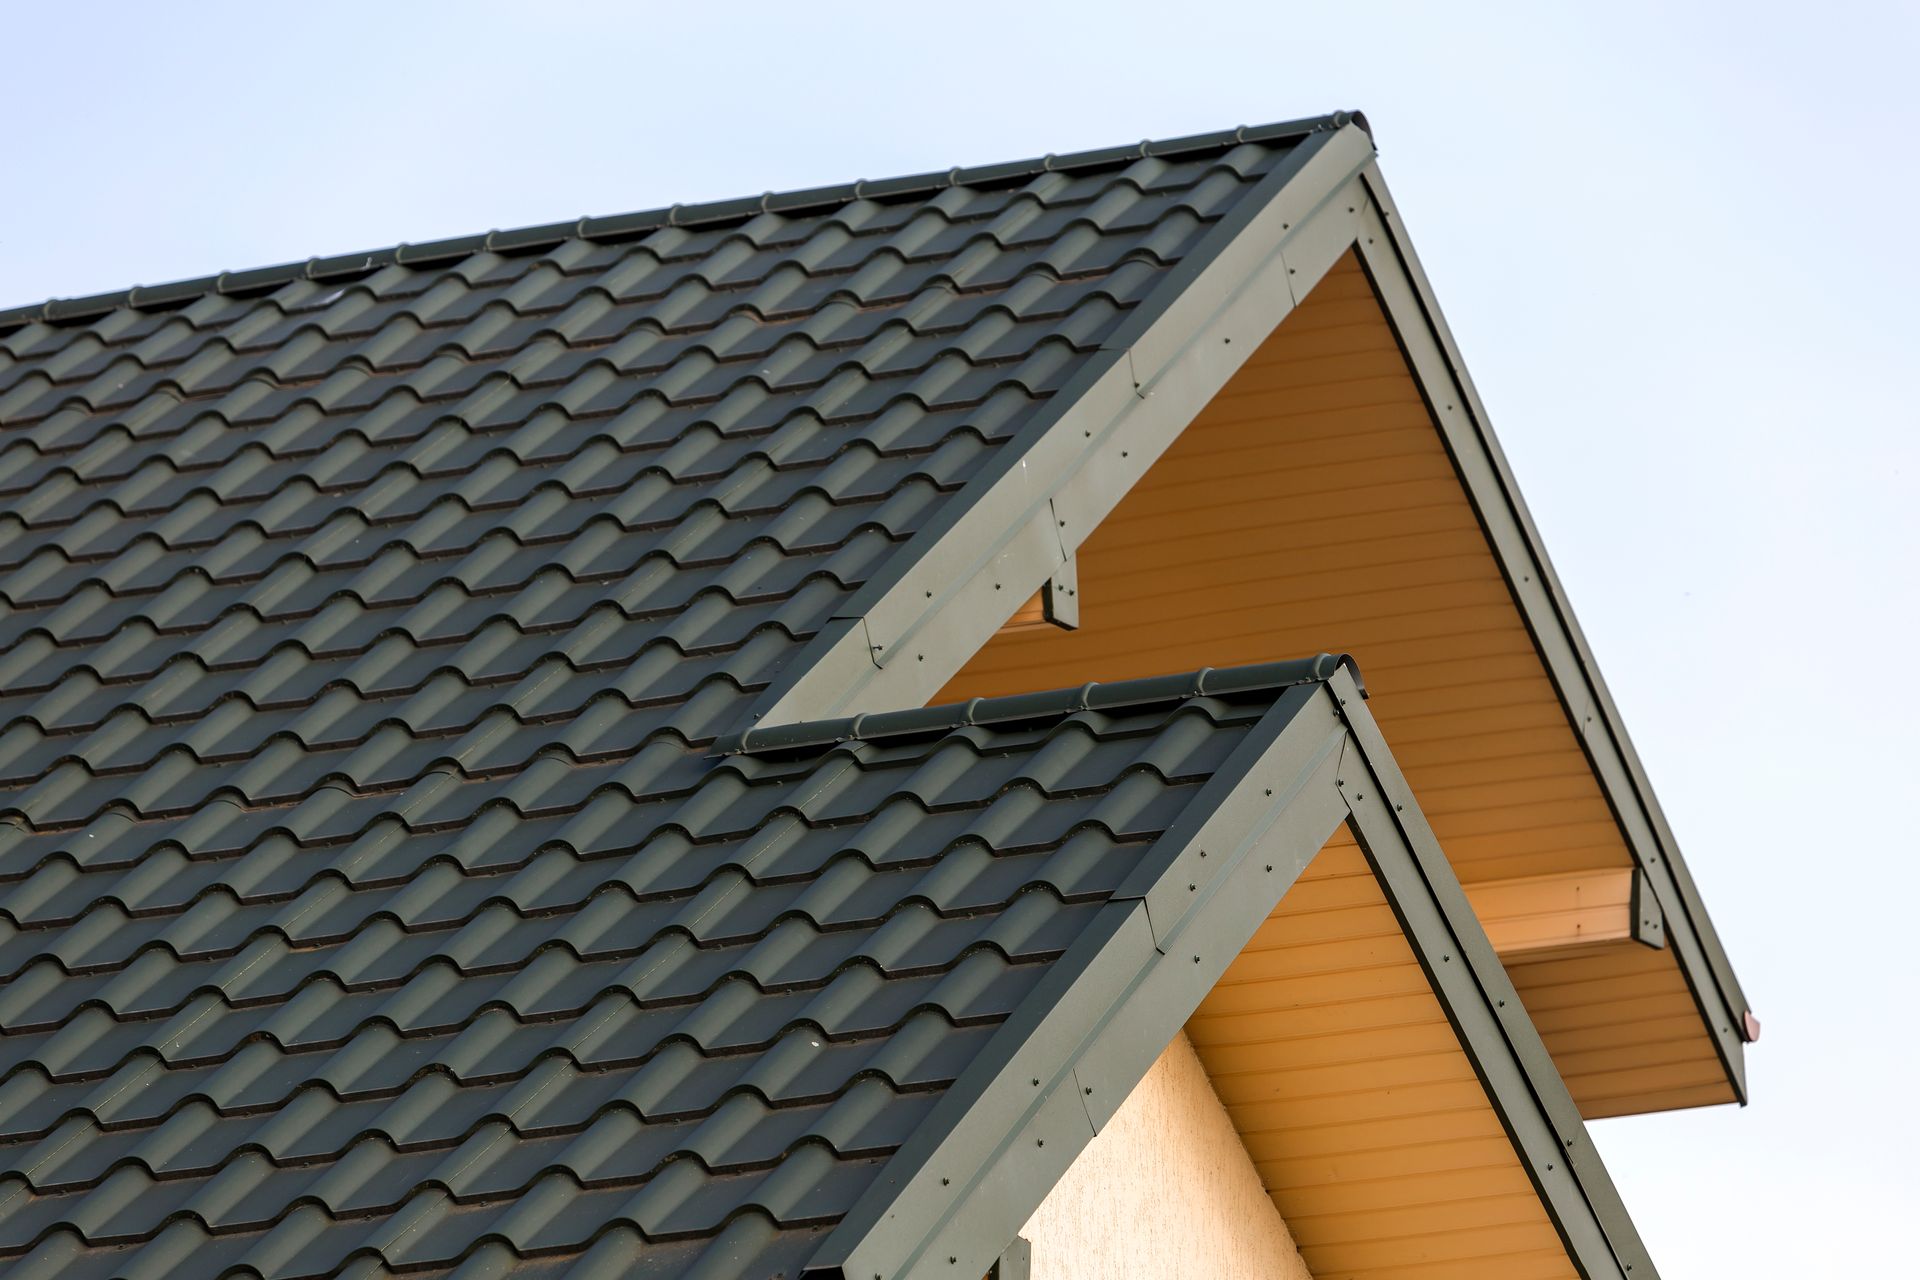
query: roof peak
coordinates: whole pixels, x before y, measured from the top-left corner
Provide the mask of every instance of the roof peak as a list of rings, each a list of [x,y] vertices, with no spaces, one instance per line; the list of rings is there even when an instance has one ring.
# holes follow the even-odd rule
[[[958,186],[991,187],[1023,182],[1042,172],[1092,169],[1126,163],[1141,157],[1183,155],[1334,130],[1352,123],[1371,133],[1366,117],[1357,111],[1338,111],[1327,115],[1031,159],[826,186],[573,220],[337,255],[101,293],[0,309],[0,332],[35,322],[62,323],[90,319],[124,306],[146,311],[177,308],[209,294],[245,296],[269,292],[295,280],[354,280],[388,265],[418,266],[449,262],[483,251],[511,253],[535,252],[574,238],[598,241],[632,239],[665,227],[711,227],[743,222],[763,214],[808,211],[863,199],[885,202]]]

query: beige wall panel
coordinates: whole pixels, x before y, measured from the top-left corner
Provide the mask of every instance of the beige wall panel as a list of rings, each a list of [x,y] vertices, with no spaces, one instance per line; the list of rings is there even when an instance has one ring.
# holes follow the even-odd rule
[[[1104,1129],[1082,1153],[1020,1233],[1032,1243],[1033,1280],[1154,1280],[1204,1276],[1211,1280],[1310,1280],[1308,1271],[1185,1035],[1172,1043]]]

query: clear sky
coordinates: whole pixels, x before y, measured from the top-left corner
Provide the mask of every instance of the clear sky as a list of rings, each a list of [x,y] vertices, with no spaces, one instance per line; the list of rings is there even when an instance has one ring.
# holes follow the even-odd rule
[[[0,155],[0,306],[507,226],[1099,146],[1361,107],[1374,125],[1384,168],[1551,552],[1765,1029],[1749,1058],[1754,1104],[1596,1125],[1615,1178],[1668,1279],[1912,1274],[1920,1131],[1908,1093],[1920,1047],[1916,947],[1916,654],[1920,652],[1920,256],[1914,252],[1920,8],[1910,4],[1542,6],[1128,3],[530,5],[42,5],[13,0],[0,27],[0,83],[9,121]]]

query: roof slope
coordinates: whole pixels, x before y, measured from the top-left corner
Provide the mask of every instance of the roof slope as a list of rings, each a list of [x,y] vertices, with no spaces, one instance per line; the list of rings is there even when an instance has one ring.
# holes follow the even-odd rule
[[[475,840],[471,827],[304,851],[271,842],[207,871],[158,875],[152,862],[93,878],[55,861],[9,898],[42,948],[0,997],[5,1016],[0,1251],[22,1276],[214,1274],[316,1275],[543,1254],[611,1276],[637,1264],[695,1275],[793,1275],[1011,1014],[1052,1002],[1034,989],[1287,689],[1322,670],[1303,662],[871,718],[871,738],[721,760],[682,750],[680,767],[640,779],[629,768],[578,768],[519,839]]]
[[[760,1273],[801,1258],[800,1236],[832,1222],[999,1017],[1233,734],[1239,712],[1152,713],[1026,737],[971,730],[941,746],[718,762],[707,747],[838,608],[1093,356],[1107,331],[1178,293],[1175,268],[1218,251],[1220,220],[1283,184],[1307,124],[408,249],[0,314],[0,485],[0,1220],[0,1254],[19,1275],[256,1271],[284,1275],[448,1263],[474,1250],[552,1251],[619,1269],[646,1232],[661,1268]]]
[[[33,322],[0,339],[0,651],[0,807],[40,828],[84,822],[115,801],[145,815],[192,807],[223,786],[252,803],[291,801],[330,776],[357,788],[400,788],[435,766],[504,775],[547,751],[631,754],[660,730],[696,740],[721,723],[1023,424],[1232,207],[1290,155],[1299,130],[1265,143],[1214,139],[1152,155],[957,175],[886,200],[831,192],[777,214],[690,210],[619,226],[628,239],[570,237],[527,254],[454,250],[344,278],[292,279],[262,297],[206,293],[174,312],[121,306],[79,328]]]

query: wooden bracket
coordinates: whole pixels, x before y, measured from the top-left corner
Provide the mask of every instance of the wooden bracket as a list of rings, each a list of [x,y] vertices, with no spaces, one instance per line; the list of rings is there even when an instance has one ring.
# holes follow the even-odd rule
[[[1629,940],[1656,947],[1665,946],[1658,904],[1638,881],[1644,879],[1632,868],[1562,873],[1462,885],[1494,949],[1504,961]]]

